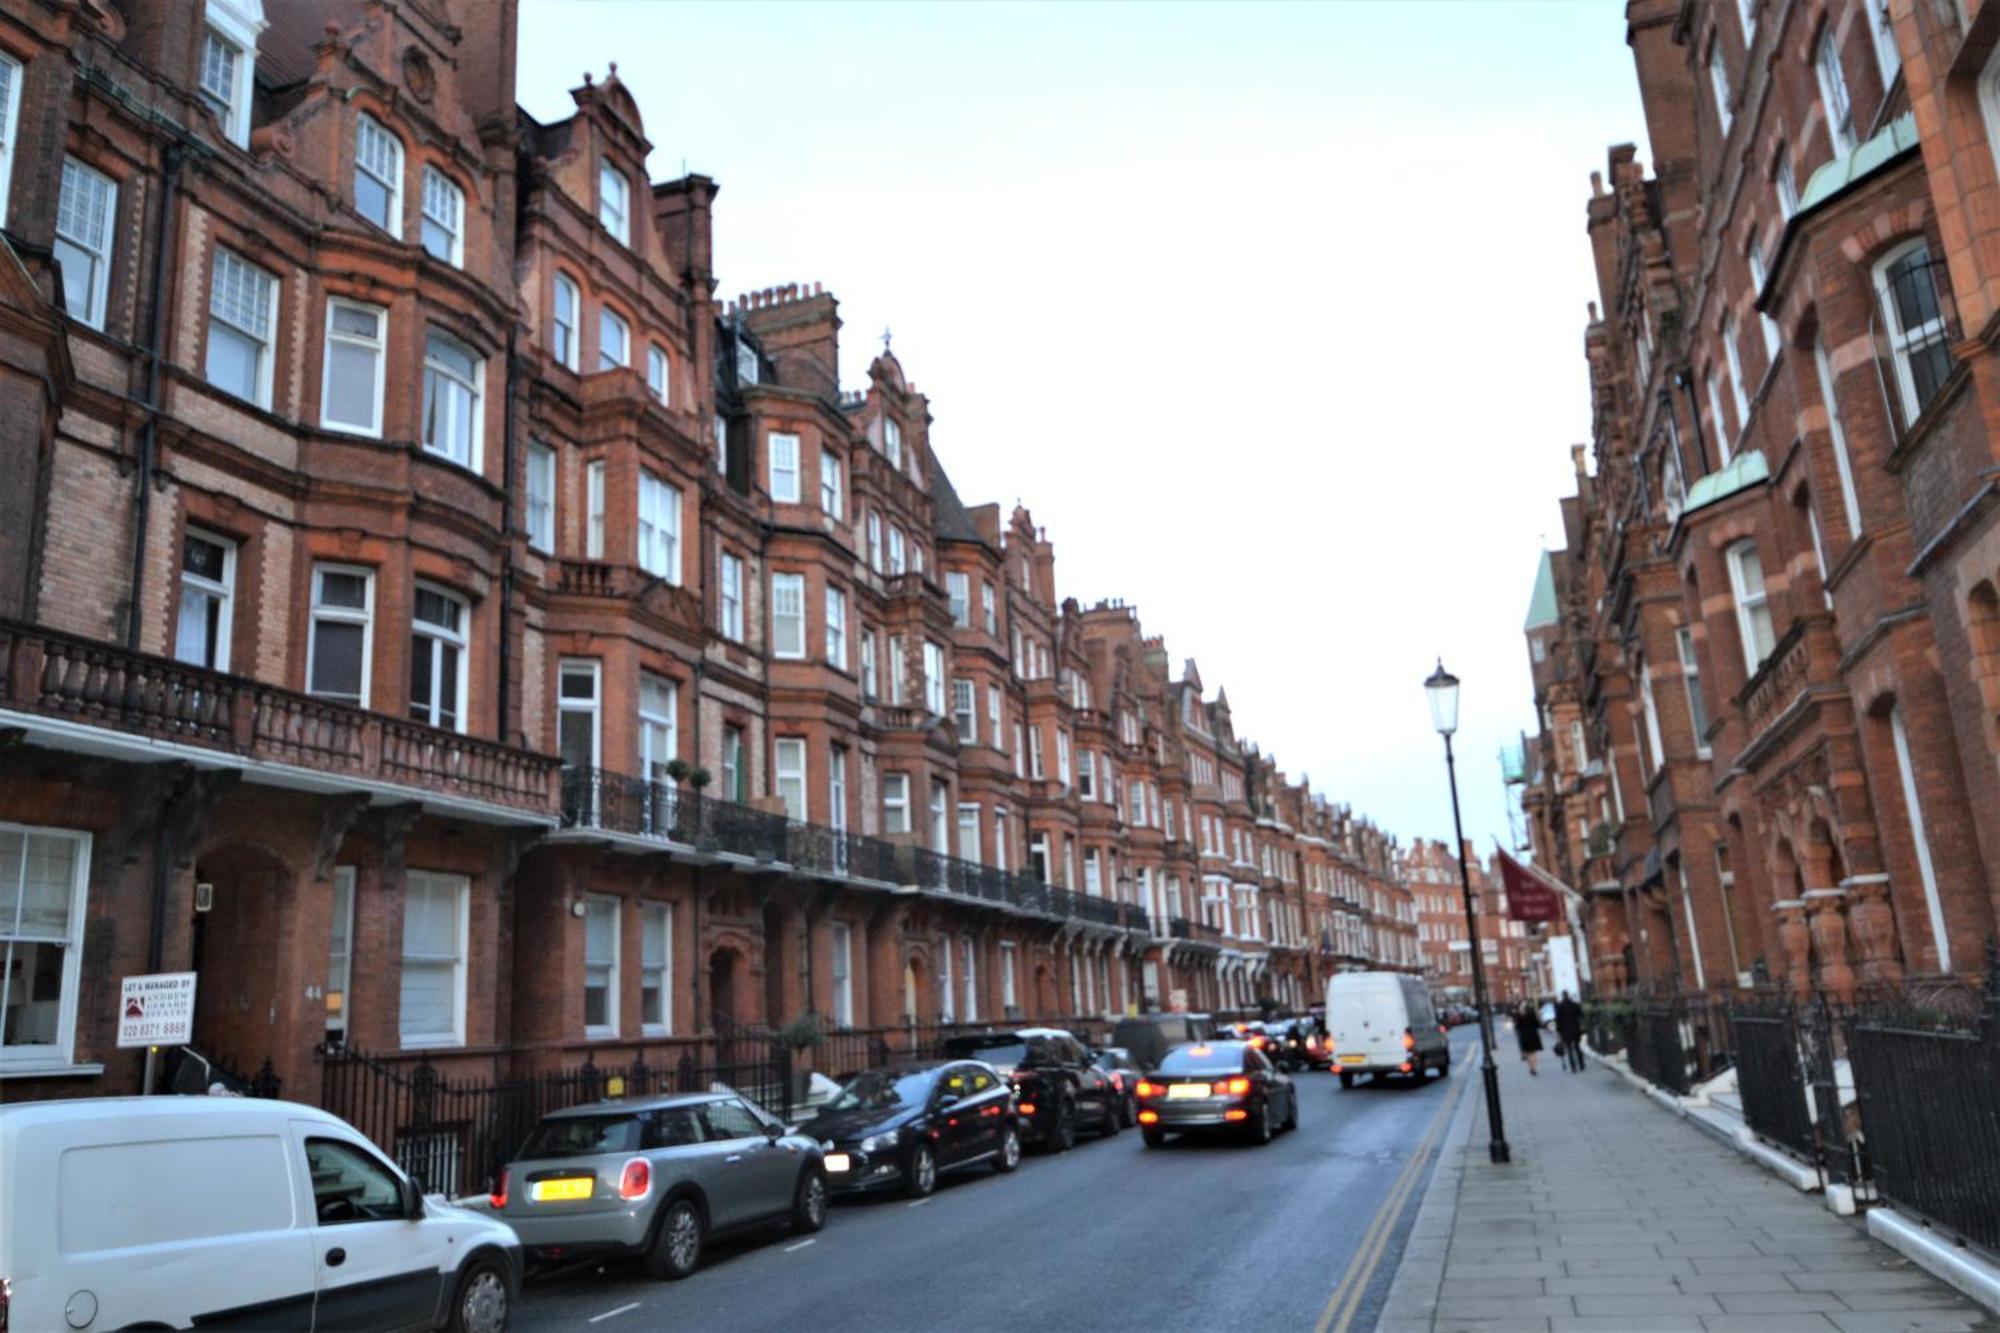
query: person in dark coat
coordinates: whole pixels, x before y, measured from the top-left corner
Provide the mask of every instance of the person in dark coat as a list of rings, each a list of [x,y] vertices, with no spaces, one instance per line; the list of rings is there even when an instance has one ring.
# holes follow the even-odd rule
[[[1514,1018],[1518,1046],[1531,1075],[1537,1075],[1537,1057],[1542,1048],[1539,1019],[1532,1005],[1523,1004],[1517,1008]]]
[[[1585,1068],[1582,1046],[1584,1015],[1582,1006],[1569,992],[1564,991],[1556,1004],[1555,1025],[1561,1044],[1565,1067],[1572,1072],[1582,1072]]]

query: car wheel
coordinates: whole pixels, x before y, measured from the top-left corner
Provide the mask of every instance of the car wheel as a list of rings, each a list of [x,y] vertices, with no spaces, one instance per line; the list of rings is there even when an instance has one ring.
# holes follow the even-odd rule
[[[1438,1066],[1438,1071],[1441,1077],[1448,1077],[1451,1070],[1451,1059],[1450,1054],[1448,1050]]]
[[[1298,1126],[1298,1100],[1296,1088],[1294,1088],[1290,1097],[1287,1118],[1283,1127],[1289,1131],[1295,1131]]]
[[[1123,1126],[1121,1107],[1122,1098],[1114,1099],[1107,1098],[1103,1103],[1101,1124],[1099,1132],[1101,1137],[1110,1137],[1116,1135]]]
[[[508,1323],[511,1302],[506,1272],[497,1260],[481,1256],[468,1264],[459,1281],[451,1308],[449,1328],[454,1333],[502,1333]]]
[[[1059,1102],[1056,1112],[1055,1122],[1049,1134],[1048,1144],[1051,1153],[1062,1153],[1074,1146],[1076,1139],[1076,1109],[1073,1101],[1066,1097]]]
[[[1268,1100],[1260,1105],[1251,1117],[1249,1128],[1252,1141],[1260,1145],[1268,1144],[1274,1136],[1275,1131],[1271,1120],[1269,1104]]]
[[[828,1206],[828,1187],[824,1172],[817,1168],[810,1168],[802,1174],[796,1190],[791,1221],[791,1231],[800,1234],[815,1233],[822,1229],[826,1221]]]
[[[1354,1085],[1354,1077],[1351,1071],[1345,1070],[1341,1070],[1338,1075],[1340,1085],[1342,1089],[1351,1089]]]
[[[1021,1145],[1017,1130],[1012,1125],[1004,1129],[1001,1141],[994,1160],[994,1171],[1001,1174],[1010,1173],[1018,1169],[1021,1159]]]
[[[692,1274],[699,1264],[704,1243],[704,1227],[700,1212],[691,1200],[683,1198],[667,1202],[646,1258],[646,1267],[654,1277],[679,1281]]]
[[[933,1148],[927,1144],[918,1144],[913,1151],[905,1183],[906,1194],[914,1198],[924,1198],[934,1193],[937,1181],[936,1157]]]
[[[1145,1147],[1149,1149],[1156,1149],[1162,1147],[1166,1140],[1166,1133],[1156,1128],[1148,1127],[1142,1130],[1142,1137]]]
[[[1137,1121],[1135,1098],[1128,1096],[1121,1100],[1121,1110],[1122,1122],[1125,1127],[1129,1128],[1135,1125]]]

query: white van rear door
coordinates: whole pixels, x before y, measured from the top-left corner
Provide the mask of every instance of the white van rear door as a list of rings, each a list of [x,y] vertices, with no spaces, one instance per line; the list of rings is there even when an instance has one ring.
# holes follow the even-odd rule
[[[309,1331],[313,1325],[315,1288],[310,1250],[285,1137],[276,1131],[79,1146],[63,1150],[57,1169],[58,1302],[95,1298],[95,1327],[116,1328],[139,1324]]]
[[[370,1146],[322,1122],[295,1121],[296,1161],[310,1189],[313,1218],[309,1233],[318,1289],[317,1330],[368,1330],[429,1325],[438,1307],[447,1247],[446,1228],[404,1215],[402,1176]]]

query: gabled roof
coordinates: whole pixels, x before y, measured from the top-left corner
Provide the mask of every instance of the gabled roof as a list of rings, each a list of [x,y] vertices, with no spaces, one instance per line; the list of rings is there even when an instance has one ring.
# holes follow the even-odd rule
[[[1556,624],[1559,618],[1559,607],[1556,589],[1552,553],[1545,550],[1539,562],[1529,610],[1523,631],[1530,631]]]

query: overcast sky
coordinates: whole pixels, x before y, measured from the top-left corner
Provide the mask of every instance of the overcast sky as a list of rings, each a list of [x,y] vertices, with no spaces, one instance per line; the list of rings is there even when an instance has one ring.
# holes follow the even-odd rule
[[[1055,543],[1059,591],[1085,604],[1119,596],[1231,700],[1238,734],[1403,838],[1450,835],[1449,795],[1421,687],[1439,655],[1464,682],[1459,751],[1467,833],[1486,847],[1507,828],[1497,749],[1535,721],[1522,629],[1539,547],[1561,540],[1557,498],[1573,489],[1568,445],[1588,439],[1590,409],[1581,333],[1595,291],[1583,228],[1589,176],[1614,142],[1637,141],[1649,161],[1619,2],[1533,3],[802,5],[524,0],[518,96],[541,119],[570,114],[569,89],[615,59],[645,118],[656,180],[695,170],[718,180],[715,261],[724,297],[784,282],[821,282],[841,300],[843,384],[857,388],[887,326],[904,369],[931,401],[934,447],[966,503],[1024,501]]]

